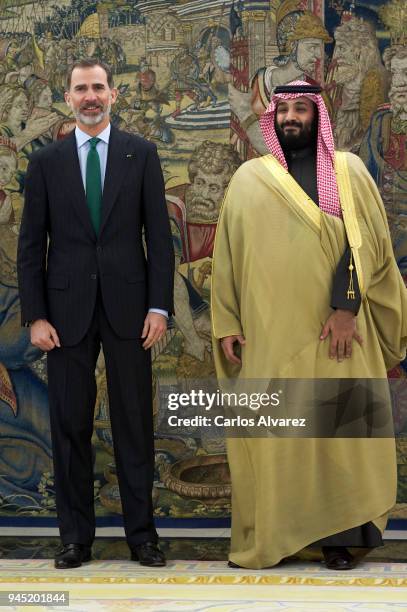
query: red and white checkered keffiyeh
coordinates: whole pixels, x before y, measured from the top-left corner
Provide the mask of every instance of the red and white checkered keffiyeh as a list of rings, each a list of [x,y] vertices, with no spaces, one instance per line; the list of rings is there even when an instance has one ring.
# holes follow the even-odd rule
[[[287,100],[305,96],[312,100],[317,105],[318,111],[317,160],[317,187],[319,199],[319,208],[326,213],[338,217],[342,216],[334,165],[334,141],[328,112],[321,95],[313,93],[279,93],[272,96],[271,101],[266,111],[260,119],[260,127],[266,144],[271,153],[280,163],[284,168],[289,169],[275,129],[275,112],[279,100]],[[298,80],[286,84],[290,86],[305,86],[310,85],[303,81]]]

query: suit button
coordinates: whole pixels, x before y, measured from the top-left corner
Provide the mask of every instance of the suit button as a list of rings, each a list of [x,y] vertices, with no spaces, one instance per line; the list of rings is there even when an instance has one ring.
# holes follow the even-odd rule
[[[97,278],[97,274],[91,274],[90,277],[92,280],[96,280]]]
[[[98,245],[96,249],[98,253],[102,252],[102,247]]]

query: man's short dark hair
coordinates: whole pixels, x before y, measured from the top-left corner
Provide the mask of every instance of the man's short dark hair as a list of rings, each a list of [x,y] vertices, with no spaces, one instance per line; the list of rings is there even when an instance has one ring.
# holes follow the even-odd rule
[[[68,70],[66,80],[66,84],[67,92],[70,88],[71,84],[72,73],[75,68],[91,68],[95,66],[101,67],[106,73],[107,78],[107,82],[110,88],[114,88],[113,72],[109,65],[96,58],[91,57],[74,61]]]

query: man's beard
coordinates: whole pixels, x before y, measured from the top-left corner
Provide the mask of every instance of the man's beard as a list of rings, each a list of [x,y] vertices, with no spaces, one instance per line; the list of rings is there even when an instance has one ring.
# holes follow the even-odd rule
[[[106,108],[100,105],[96,105],[102,110],[96,115],[90,116],[83,113],[82,111],[88,107],[83,107],[78,110],[74,110],[75,118],[80,121],[82,124],[90,126],[96,125],[102,122],[106,117],[110,115],[111,108],[111,104],[109,103]]]
[[[358,67],[356,65],[342,64],[337,67],[335,74],[335,80],[338,84],[345,85],[349,82],[353,81],[359,73]]]
[[[315,76],[316,69],[317,63],[317,59],[315,58],[309,58],[305,60],[306,61],[300,64],[297,57],[294,57],[293,60],[295,65],[302,73],[311,77]]]
[[[391,87],[389,94],[389,98],[391,106],[392,111],[394,116],[403,116],[404,119],[407,115],[407,85],[403,87]]]
[[[300,122],[295,121],[285,122],[280,126],[276,120],[275,125],[276,132],[281,146],[283,150],[297,150],[316,145],[318,129],[318,119],[314,118],[311,124],[305,126]],[[284,127],[289,125],[292,126],[299,127],[300,131],[295,134],[291,132],[287,133],[284,132]]]
[[[186,191],[186,197],[187,217],[189,222],[216,222],[219,215],[219,208],[214,200],[203,197],[193,189],[190,186]]]

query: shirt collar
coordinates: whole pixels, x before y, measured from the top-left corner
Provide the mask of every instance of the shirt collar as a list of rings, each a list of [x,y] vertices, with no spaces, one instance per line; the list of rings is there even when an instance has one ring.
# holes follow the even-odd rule
[[[92,138],[91,136],[83,131],[76,125],[75,132],[76,141],[78,149]],[[111,124],[109,123],[107,127],[101,132],[96,136],[100,139],[107,144],[109,143],[110,134],[111,130]]]

